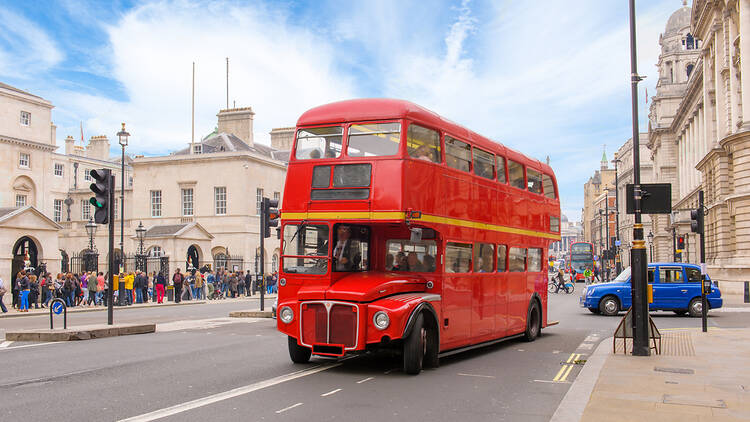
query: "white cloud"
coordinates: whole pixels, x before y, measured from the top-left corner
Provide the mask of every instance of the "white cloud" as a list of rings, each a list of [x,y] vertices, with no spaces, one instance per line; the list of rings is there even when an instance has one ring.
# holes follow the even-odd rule
[[[268,142],[268,133],[273,127],[294,125],[298,116],[308,108],[327,102],[351,97],[353,91],[350,77],[336,70],[333,62],[334,50],[330,43],[306,29],[291,25],[283,11],[272,11],[259,7],[239,7],[229,3],[208,3],[175,0],[146,4],[126,13],[120,21],[107,28],[111,47],[110,68],[128,98],[120,102],[94,96],[71,93],[54,97],[61,116],[81,115],[87,135],[106,134],[112,138],[122,120],[127,123],[133,152],[155,153],[184,147],[190,141],[191,85],[192,61],[196,61],[196,140],[214,129],[218,110],[226,107],[226,56],[230,61],[230,107],[252,106],[256,113],[254,129],[257,141]],[[63,137],[71,131],[77,135],[77,118],[57,132]]]
[[[0,76],[23,79],[39,75],[63,60],[64,55],[44,30],[24,17],[0,7],[0,21],[2,25],[0,31]]]

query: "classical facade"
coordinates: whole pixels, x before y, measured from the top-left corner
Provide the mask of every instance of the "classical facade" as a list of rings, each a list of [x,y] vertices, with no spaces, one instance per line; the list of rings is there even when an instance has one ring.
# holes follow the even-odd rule
[[[6,165],[0,166],[0,244],[8,249],[0,252],[0,276],[7,280],[29,260],[33,268],[44,265],[50,273],[75,268],[74,260],[89,250],[90,236],[85,227],[94,212],[88,201],[91,196],[89,170],[97,168],[110,168],[116,176],[115,225],[115,257],[124,255],[123,266],[133,268],[133,257],[140,245],[136,230],[141,224],[145,231],[143,251],[174,270],[207,265],[254,271],[257,265],[256,254],[259,250],[259,200],[264,196],[281,199],[288,156],[295,128],[275,129],[271,134],[272,146],[257,144],[253,139],[254,112],[249,108],[238,108],[219,111],[216,131],[182,150],[163,157],[125,156],[124,192],[121,188],[122,160],[120,154],[110,157],[110,140],[105,136],[92,136],[85,145],[69,136],[64,140],[65,152],[57,152],[56,129],[51,119],[52,102],[0,82],[0,157]],[[100,269],[107,261],[107,235],[105,226],[98,226],[93,238],[94,249],[99,253]],[[278,240],[273,236],[266,240],[265,271],[276,270],[279,261]],[[120,248],[120,222],[123,226],[123,248]]]
[[[549,255],[559,258],[565,257],[570,251],[570,244],[583,240],[583,230],[581,222],[570,221],[566,215],[561,215],[561,224],[560,231],[561,239],[555,242],[550,245]]]
[[[655,236],[654,245],[656,260],[672,260],[672,235],[687,235],[687,250],[681,259],[695,263],[699,262],[698,236],[690,233],[689,210],[698,207],[698,191],[704,190],[706,209],[706,262],[709,275],[720,284],[723,292],[729,295],[741,293],[744,281],[750,280],[750,76],[750,60],[742,60],[742,53],[750,52],[750,0],[695,0],[691,7],[684,5],[671,16],[661,37],[662,53],[659,60],[660,77],[649,115],[650,148],[654,158],[654,179],[672,182],[673,215],[655,218],[651,230]]]
[[[605,152],[603,152],[599,170],[595,171],[594,175],[584,184],[584,204],[581,221],[583,226],[583,237],[584,241],[594,244],[597,252],[600,238],[599,233],[599,228],[601,224],[599,210],[603,209],[605,190],[614,190],[615,173],[614,169],[609,168],[609,163]]]

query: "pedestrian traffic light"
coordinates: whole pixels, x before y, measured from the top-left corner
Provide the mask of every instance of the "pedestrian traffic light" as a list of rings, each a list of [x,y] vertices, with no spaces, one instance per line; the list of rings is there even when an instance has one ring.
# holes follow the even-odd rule
[[[698,208],[690,211],[691,219],[691,232],[702,234],[704,230],[704,214],[702,208]]]
[[[685,240],[684,236],[679,236],[677,239],[677,252],[680,253],[684,250],[685,244]]]
[[[92,169],[90,174],[94,181],[90,186],[90,190],[96,195],[90,198],[89,202],[95,207],[94,222],[97,224],[108,224],[110,216],[110,206],[109,202],[110,192],[113,187],[110,185],[111,179],[111,170],[107,169]]]
[[[270,227],[277,227],[279,224],[280,213],[278,209],[279,201],[278,199],[263,198],[262,203],[262,208],[264,220],[264,237],[267,238],[271,237]]]

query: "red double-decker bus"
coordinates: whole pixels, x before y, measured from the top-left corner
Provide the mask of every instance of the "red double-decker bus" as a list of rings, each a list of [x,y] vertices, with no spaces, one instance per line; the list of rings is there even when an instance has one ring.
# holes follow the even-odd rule
[[[312,355],[339,356],[382,347],[402,350],[404,372],[416,375],[424,367],[437,366],[439,356],[515,337],[534,340],[547,324],[547,295],[546,254],[550,243],[560,238],[560,209],[554,173],[549,166],[479,135],[411,102],[387,99],[364,99],[338,102],[311,109],[299,118],[287,173],[282,210],[282,263],[279,276],[278,329],[288,335],[289,354],[293,362],[307,362]]]

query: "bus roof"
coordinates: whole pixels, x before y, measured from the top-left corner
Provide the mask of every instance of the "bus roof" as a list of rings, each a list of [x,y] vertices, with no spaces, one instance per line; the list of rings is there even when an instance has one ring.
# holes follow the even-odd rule
[[[488,149],[496,153],[503,153],[510,158],[522,159],[533,164],[538,170],[546,170],[549,174],[553,174],[552,168],[536,159],[528,157],[520,152],[507,147],[440,116],[436,113],[409,101],[396,99],[380,98],[346,100],[322,105],[311,109],[302,114],[297,122],[297,126],[305,126],[329,124],[354,121],[363,121],[408,118],[446,131],[455,136],[469,141],[477,147]]]

